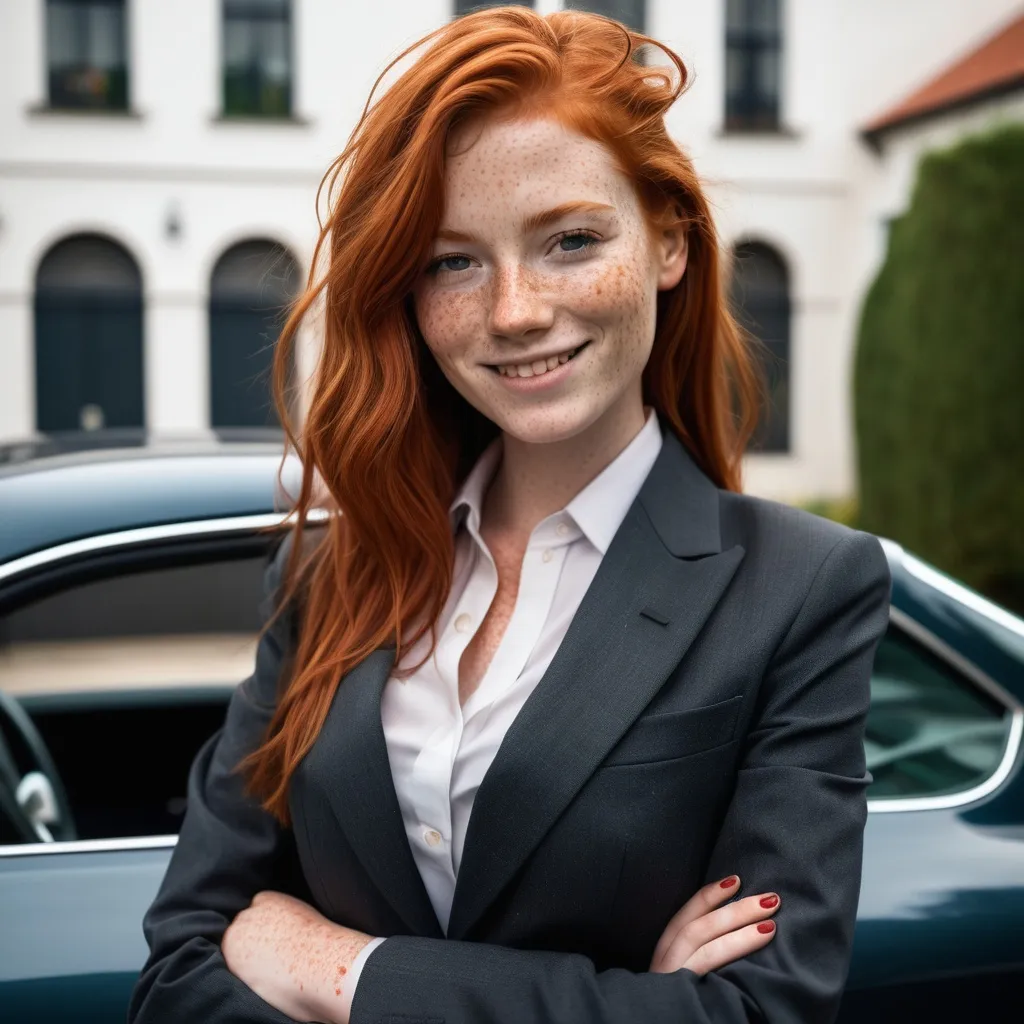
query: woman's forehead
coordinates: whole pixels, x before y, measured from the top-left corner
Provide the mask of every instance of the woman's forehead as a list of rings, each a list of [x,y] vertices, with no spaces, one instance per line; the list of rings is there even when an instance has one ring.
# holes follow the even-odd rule
[[[446,205],[450,209],[466,206],[488,208],[494,201],[552,205],[575,201],[588,201],[616,206],[627,200],[631,185],[619,170],[612,154],[602,142],[586,137],[551,117],[535,116],[527,118],[492,118],[464,126],[454,139],[453,154],[445,160]]]

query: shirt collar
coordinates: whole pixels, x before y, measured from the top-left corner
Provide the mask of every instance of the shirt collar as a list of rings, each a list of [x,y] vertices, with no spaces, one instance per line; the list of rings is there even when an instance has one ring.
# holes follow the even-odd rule
[[[568,514],[591,543],[603,556],[658,456],[663,442],[659,419],[652,406],[648,410],[644,426],[621,453],[569,502],[563,511]],[[484,495],[500,462],[502,444],[500,435],[492,441],[480,456],[461,486],[449,509],[453,532],[457,531],[464,512],[470,533],[478,535]]]
[[[468,527],[474,535],[478,534],[484,495],[493,477],[501,458],[502,450],[502,440],[499,434],[484,450],[463,482],[449,508],[449,514],[453,532],[456,532],[465,514]]]
[[[659,421],[655,410],[650,407],[644,426],[620,454],[568,503],[566,509],[595,548],[604,555],[661,451],[663,440]]]

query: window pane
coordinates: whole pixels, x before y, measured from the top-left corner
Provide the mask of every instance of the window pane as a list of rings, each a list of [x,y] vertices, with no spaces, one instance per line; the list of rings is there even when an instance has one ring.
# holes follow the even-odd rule
[[[564,7],[568,9],[587,11],[618,20],[637,31],[645,31],[645,0],[566,0]]]
[[[127,106],[127,80],[124,0],[49,0],[47,7],[47,40],[50,102],[52,106],[67,108],[123,109]]]
[[[769,390],[769,405],[751,444],[751,451],[770,452],[786,452],[790,450],[790,333],[791,311],[787,268],[780,255],[771,247],[762,243],[752,242],[735,247],[730,286],[730,303],[733,314],[742,328],[763,344],[756,352],[761,359]]]
[[[87,42],[86,61],[94,67],[107,69],[119,66],[123,58],[121,43],[121,21],[123,12],[114,6],[98,5],[87,8],[86,36]]]
[[[778,0],[748,0],[747,4],[750,27],[764,35],[769,36],[777,32],[779,25],[779,5]]]
[[[726,128],[732,130],[774,130],[778,129],[781,67],[781,6],[778,0],[729,0],[726,11],[726,83],[725,112]]]
[[[532,0],[456,0],[454,12],[456,16],[462,16],[476,9],[510,5],[515,5],[531,7],[533,6]]]
[[[877,650],[871,682],[871,702],[866,731],[866,763],[874,778],[868,794],[871,799],[949,795],[972,788],[991,776],[1000,762],[1009,733],[1010,717],[1008,711],[920,644],[891,628]]]
[[[277,117],[289,116],[292,108],[291,89],[292,74],[290,4],[278,0],[225,0],[223,39],[224,67],[224,113]]]

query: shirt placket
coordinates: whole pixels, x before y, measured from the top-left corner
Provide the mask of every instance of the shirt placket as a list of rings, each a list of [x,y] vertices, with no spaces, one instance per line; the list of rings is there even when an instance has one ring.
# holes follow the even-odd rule
[[[474,542],[473,561],[467,584],[449,619],[435,652],[434,659],[443,694],[445,709],[443,724],[433,735],[416,760],[416,775],[424,781],[419,804],[425,813],[421,816],[424,826],[420,840],[426,847],[432,860],[442,863],[454,883],[454,868],[452,856],[452,824],[450,794],[452,776],[462,737],[465,721],[458,693],[458,667],[461,658],[491,603],[497,588],[497,574],[489,553]]]

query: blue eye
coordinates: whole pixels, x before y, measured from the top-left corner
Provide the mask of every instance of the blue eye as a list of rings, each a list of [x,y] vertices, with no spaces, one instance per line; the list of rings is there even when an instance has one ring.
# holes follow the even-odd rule
[[[558,240],[558,244],[561,248],[561,252],[570,253],[581,252],[597,243],[598,239],[593,234],[577,231],[565,234]],[[569,243],[568,248],[564,243]]]
[[[440,271],[449,272],[457,272],[468,269],[470,258],[467,256],[456,254],[441,257],[432,262],[428,267],[428,272],[435,274]],[[463,261],[467,265],[456,267],[446,266],[444,265],[453,262]]]

